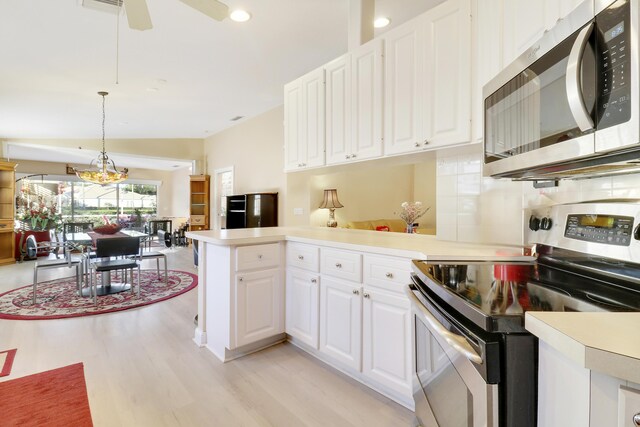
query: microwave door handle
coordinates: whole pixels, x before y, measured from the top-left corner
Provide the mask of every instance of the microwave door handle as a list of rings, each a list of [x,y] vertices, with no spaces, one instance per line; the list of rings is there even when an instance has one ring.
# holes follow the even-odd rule
[[[483,364],[483,359],[467,341],[464,337],[451,332],[444,326],[429,312],[415,295],[409,286],[405,286],[405,292],[412,302],[414,307],[418,308],[424,319],[438,335],[445,339],[447,343],[451,345],[454,349],[471,361],[479,365]]]
[[[583,98],[581,88],[582,78],[581,80],[582,65],[582,61],[585,49],[594,26],[592,23],[582,29],[578,35],[570,52],[566,72],[566,92],[569,105],[572,115],[576,122],[580,130],[584,132],[594,128],[593,120],[586,107]]]

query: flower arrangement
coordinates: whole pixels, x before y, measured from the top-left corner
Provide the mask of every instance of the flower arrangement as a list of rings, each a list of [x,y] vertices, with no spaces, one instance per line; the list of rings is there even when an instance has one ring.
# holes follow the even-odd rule
[[[21,228],[27,228],[33,231],[41,231],[58,228],[62,221],[62,217],[59,211],[55,195],[36,194],[36,192],[30,189],[30,185],[24,185],[17,196],[16,201],[17,219],[22,222]]]
[[[423,208],[421,201],[416,201],[414,202],[404,202],[401,204],[402,210],[400,213],[396,213],[407,225],[407,232],[413,232],[413,225],[415,221],[424,215],[431,207]]]

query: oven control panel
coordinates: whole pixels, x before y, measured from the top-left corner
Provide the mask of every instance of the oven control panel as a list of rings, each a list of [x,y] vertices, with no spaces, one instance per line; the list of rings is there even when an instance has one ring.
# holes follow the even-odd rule
[[[633,226],[634,218],[629,216],[623,216],[596,214],[569,214],[567,220],[564,235],[567,238],[590,242],[600,243],[619,246],[629,246],[633,235]]]

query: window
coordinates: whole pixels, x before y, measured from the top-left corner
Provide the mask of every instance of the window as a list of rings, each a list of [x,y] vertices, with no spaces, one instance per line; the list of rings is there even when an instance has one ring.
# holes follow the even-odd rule
[[[102,186],[85,182],[67,182],[36,179],[32,181],[24,179],[17,184],[19,193],[16,216],[17,220],[24,220],[29,217],[32,209],[38,205],[42,200],[46,200],[48,206],[53,206],[63,222],[91,222],[98,224],[106,222],[117,222],[126,227],[140,227],[150,217],[157,216],[157,198],[158,186],[150,184],[119,184]],[[32,228],[29,223],[26,228]]]

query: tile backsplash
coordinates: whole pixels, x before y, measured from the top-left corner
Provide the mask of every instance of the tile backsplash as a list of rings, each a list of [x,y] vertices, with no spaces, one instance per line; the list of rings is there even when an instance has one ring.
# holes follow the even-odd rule
[[[640,199],[640,174],[626,175],[573,181],[564,179],[557,187],[534,189],[532,182],[516,182],[505,179],[497,179],[482,177],[482,144],[474,144],[470,146],[444,150],[438,153],[436,165],[437,186],[436,190],[437,222],[437,238],[443,240],[507,244],[522,244],[524,227],[526,226],[530,209],[565,203],[625,198]]]

